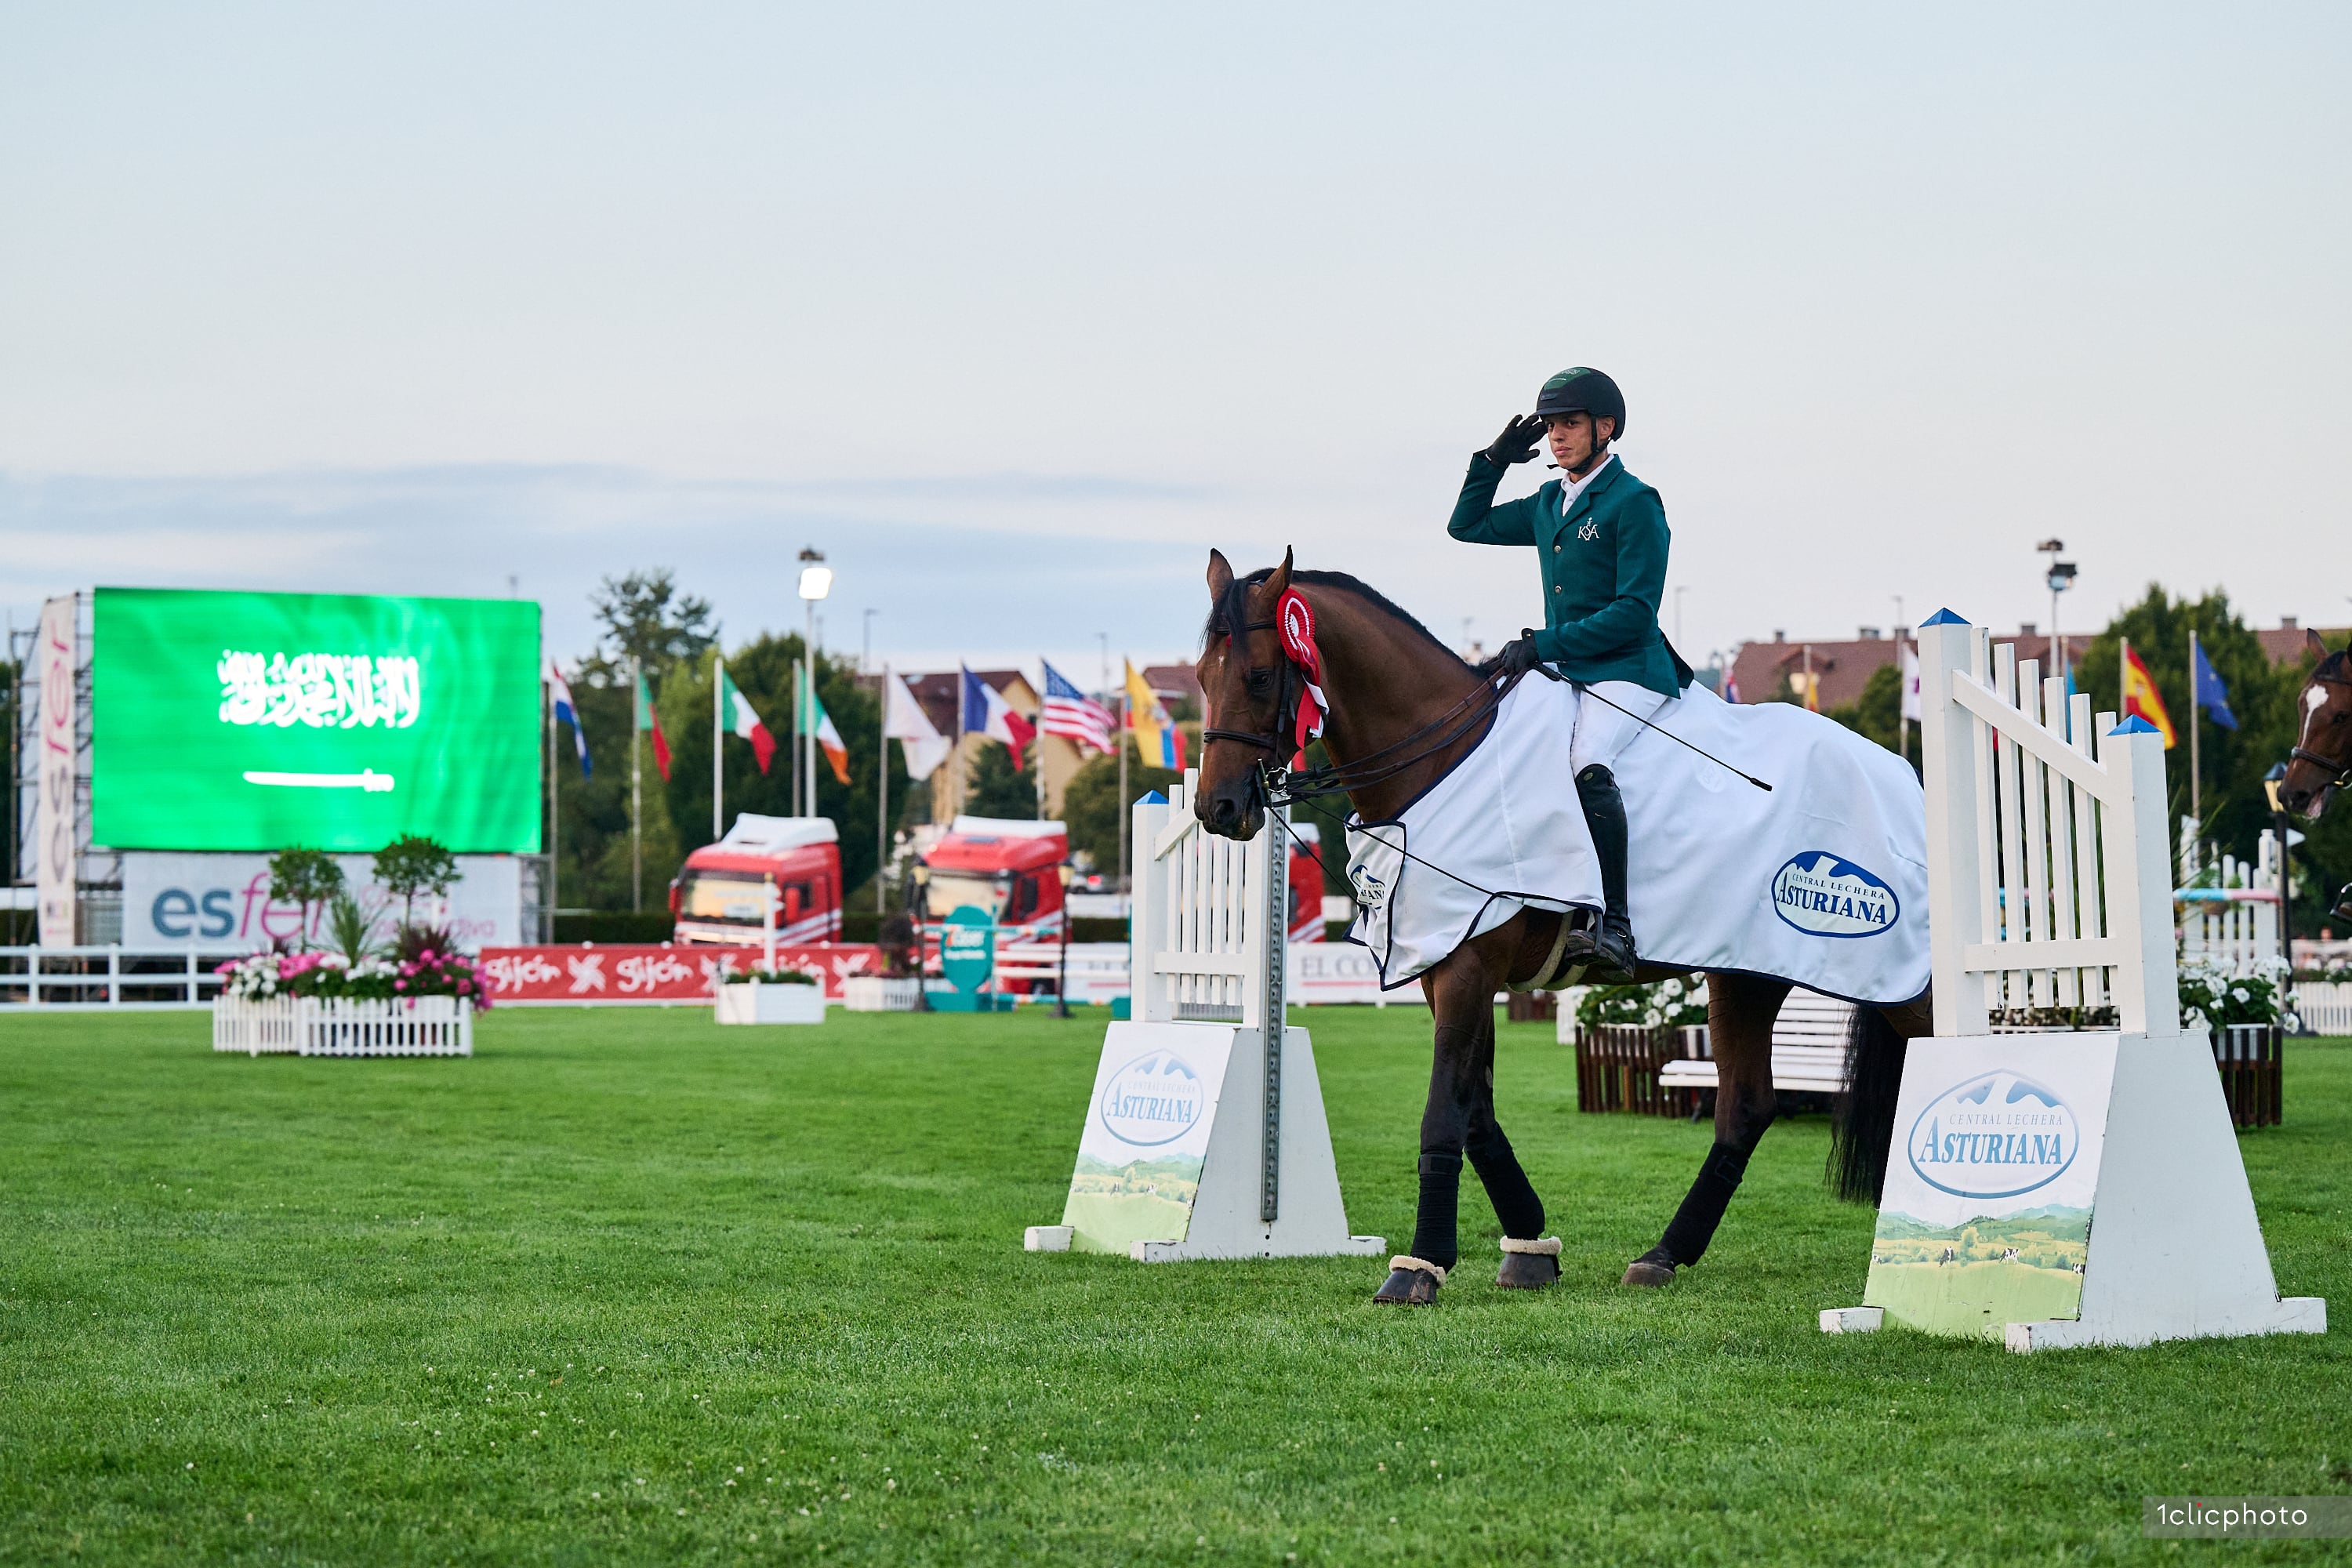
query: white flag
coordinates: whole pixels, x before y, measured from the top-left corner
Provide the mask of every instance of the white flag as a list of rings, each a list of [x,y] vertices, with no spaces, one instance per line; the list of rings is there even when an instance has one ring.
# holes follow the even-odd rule
[[[952,741],[940,735],[909,689],[902,676],[893,673],[886,678],[883,736],[901,741],[908,777],[917,780],[927,778],[951,749]]]
[[[1907,642],[1902,646],[1900,660],[1901,690],[1900,717],[1916,722],[1922,719],[1921,694],[1921,680],[1916,646]]]

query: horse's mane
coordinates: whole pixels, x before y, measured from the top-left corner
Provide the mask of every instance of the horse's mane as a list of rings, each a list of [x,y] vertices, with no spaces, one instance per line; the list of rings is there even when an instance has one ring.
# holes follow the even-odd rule
[[[1291,580],[1296,584],[1333,588],[1350,595],[1413,632],[1433,648],[1458,664],[1465,662],[1412,616],[1372,587],[1345,572],[1294,570]],[[1247,592],[1267,581],[1275,568],[1260,568],[1244,577],[1236,577],[1226,594],[1214,602],[1203,627],[1203,642],[1212,637],[1231,635],[1243,618],[1241,608]]]
[[[2346,679],[2345,672],[2348,655],[2352,655],[2352,647],[2326,654],[2313,672],[2313,678]]]

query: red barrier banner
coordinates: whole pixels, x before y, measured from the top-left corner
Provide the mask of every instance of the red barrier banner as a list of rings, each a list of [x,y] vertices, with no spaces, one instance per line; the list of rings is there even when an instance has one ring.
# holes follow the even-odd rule
[[[545,1003],[709,1003],[721,972],[740,973],[761,966],[763,948],[744,946],[582,943],[482,948],[478,963],[495,1005]],[[882,973],[881,949],[872,944],[778,944],[777,968],[798,970],[819,976],[828,1002],[842,1001],[842,983],[847,976]]]

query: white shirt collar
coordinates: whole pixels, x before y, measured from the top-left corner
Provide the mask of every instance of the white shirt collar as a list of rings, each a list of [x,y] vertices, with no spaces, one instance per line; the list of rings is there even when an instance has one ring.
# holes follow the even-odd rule
[[[1560,506],[1563,513],[1573,509],[1581,494],[1616,460],[1616,456],[1612,451],[1591,468],[1581,479],[1570,479],[1564,473],[1559,482],[1561,486]]]

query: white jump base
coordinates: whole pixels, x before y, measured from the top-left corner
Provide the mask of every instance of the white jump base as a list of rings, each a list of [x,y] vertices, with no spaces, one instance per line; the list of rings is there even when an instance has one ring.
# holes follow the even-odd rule
[[[215,1052],[332,1057],[471,1056],[473,1048],[473,1007],[458,997],[437,995],[407,1000],[379,1001],[307,997],[277,997],[256,1001],[224,997],[213,1003],[213,1046]]]
[[[714,1001],[714,1020],[720,1025],[819,1025],[824,1022],[825,1002],[821,984],[774,984],[751,982],[719,984]]]

